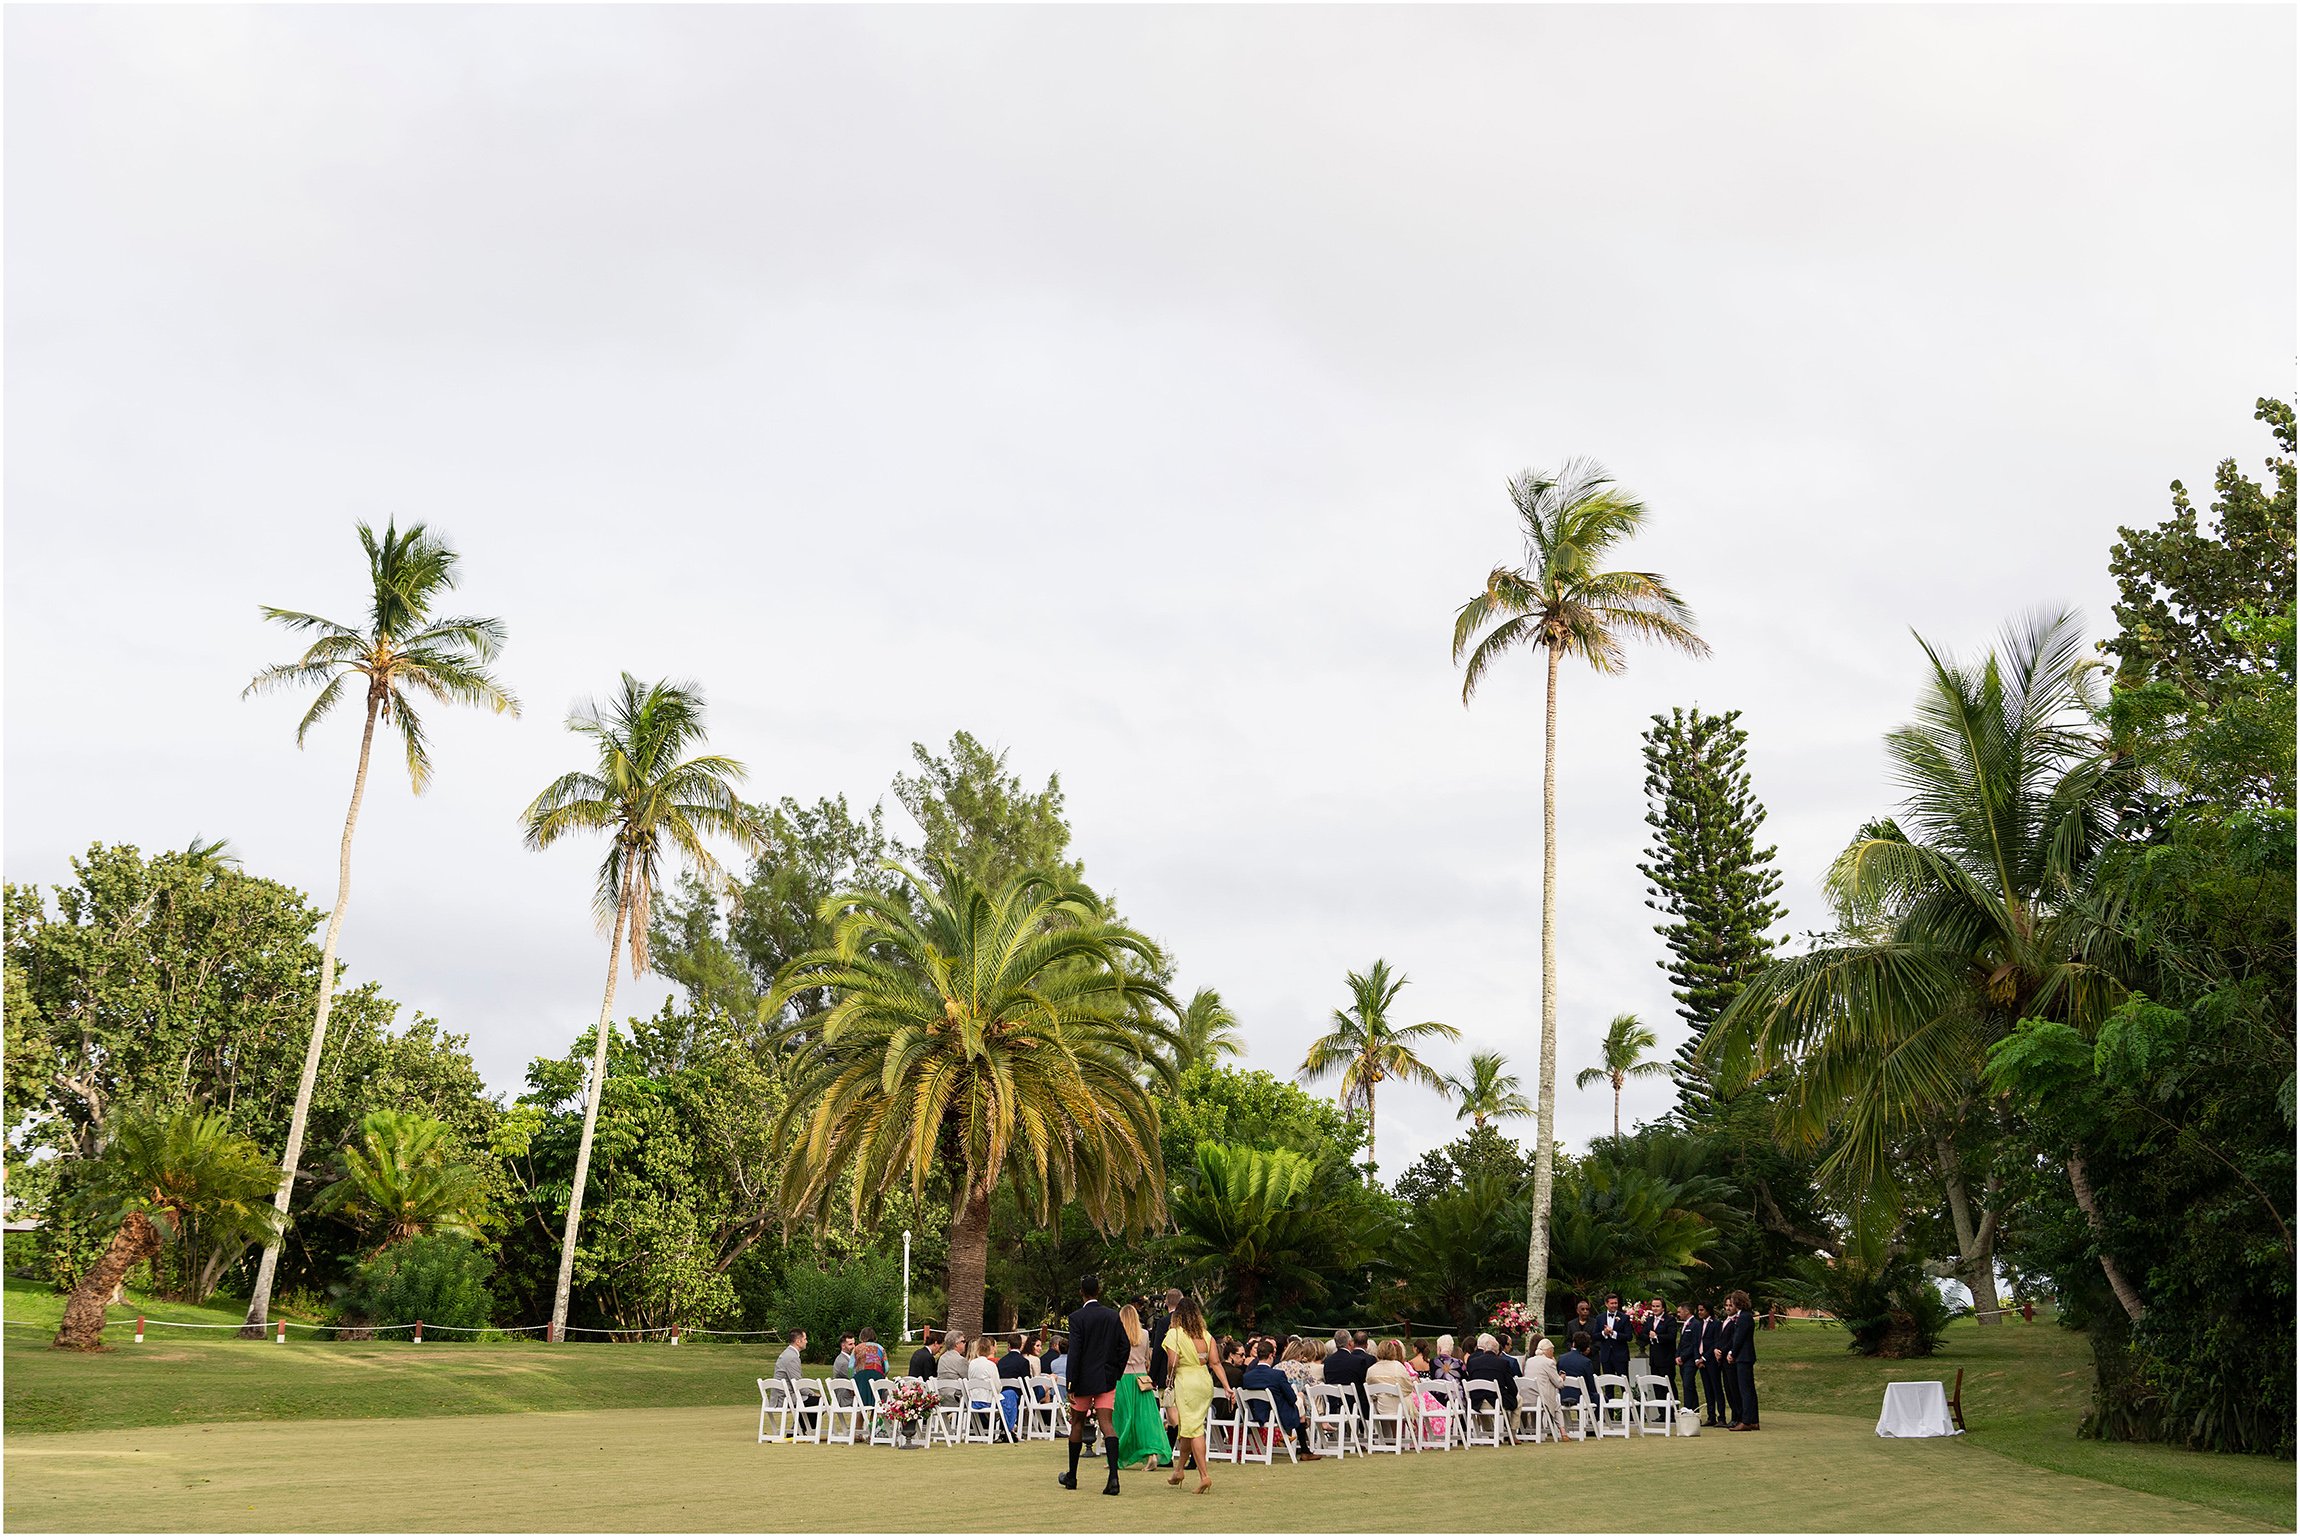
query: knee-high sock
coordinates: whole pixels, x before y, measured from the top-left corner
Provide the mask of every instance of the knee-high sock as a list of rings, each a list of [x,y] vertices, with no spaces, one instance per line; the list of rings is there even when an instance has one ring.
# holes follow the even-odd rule
[[[1119,1438],[1114,1434],[1106,1434],[1103,1439],[1108,1472],[1112,1479],[1116,1479],[1119,1469]]]
[[[1074,1481],[1076,1475],[1081,1453],[1082,1445],[1079,1439],[1073,1438],[1068,1443],[1068,1458],[1069,1472]]]

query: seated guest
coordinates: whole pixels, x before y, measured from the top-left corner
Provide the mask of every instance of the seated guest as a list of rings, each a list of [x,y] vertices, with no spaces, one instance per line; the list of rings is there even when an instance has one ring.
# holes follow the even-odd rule
[[[774,1371],[775,1380],[791,1385],[795,1392],[804,1380],[802,1365],[803,1351],[807,1341],[807,1334],[803,1329],[792,1334],[785,1348],[778,1357]]]
[[[854,1354],[856,1342],[852,1333],[842,1336],[830,1370],[830,1376],[835,1379],[851,1379],[854,1373]]]
[[[1455,1354],[1455,1338],[1450,1334],[1440,1335],[1436,1342],[1436,1355],[1431,1363],[1431,1371],[1441,1379],[1452,1381],[1463,1381],[1462,1359]]]
[[[1274,1344],[1266,1339],[1258,1342],[1253,1360],[1239,1380],[1241,1388],[1267,1391],[1273,1400],[1280,1429],[1296,1440],[1298,1460],[1320,1460],[1310,1447],[1307,1422],[1302,1415],[1293,1380],[1276,1366]]]
[[[1323,1381],[1314,1341],[1295,1339],[1290,1341],[1278,1365],[1281,1372],[1296,1389],[1297,1402],[1308,1402],[1304,1390],[1311,1385]]]
[[[993,1341],[987,1336],[977,1336],[965,1361],[965,1382],[970,1400],[979,1395],[997,1406],[1001,1400],[999,1374],[993,1355]]]
[[[940,1388],[964,1387],[968,1374],[968,1358],[965,1339],[955,1330],[948,1330],[943,1337],[943,1350],[936,1363],[935,1378]]]
[[[1371,1392],[1376,1386],[1386,1385],[1395,1387],[1402,1396],[1410,1401],[1414,1393],[1414,1379],[1406,1361],[1402,1343],[1395,1339],[1383,1339],[1377,1346],[1374,1359],[1363,1376],[1363,1388],[1371,1404]]]
[[[1525,1360],[1523,1376],[1535,1401],[1546,1410],[1559,1436],[1564,1434],[1565,1419],[1562,1378],[1552,1342],[1545,1338],[1539,1341],[1534,1354]]]
[[[1407,1363],[1417,1379],[1430,1373],[1430,1360],[1418,1341],[1409,1336],[1403,1343]]]
[[[1362,1418],[1367,1407],[1363,1387],[1369,1368],[1374,1364],[1371,1356],[1355,1349],[1348,1330],[1337,1330],[1334,1335],[1332,1353],[1325,1358],[1323,1365],[1323,1380],[1327,1385],[1344,1387],[1349,1390],[1353,1404]]]
[[[1492,1333],[1480,1334],[1471,1355],[1462,1364],[1460,1375],[1462,1381],[1493,1381],[1497,1386],[1504,1411],[1514,1412],[1517,1402],[1519,1370],[1515,1361],[1498,1350],[1499,1342]],[[1491,1394],[1480,1390],[1472,1395],[1471,1407],[1483,1409],[1491,1402]]]
[[[938,1337],[933,1329],[922,1330],[922,1344],[910,1357],[907,1374],[910,1378],[931,1379],[936,1376],[936,1365]]]
[[[1045,1371],[1066,1388],[1068,1360],[1066,1336],[1058,1334],[1053,1337],[1050,1355],[1045,1364]]]
[[[1596,1382],[1597,1368],[1589,1353],[1593,1340],[1586,1330],[1574,1333],[1569,1351],[1557,1360],[1557,1366],[1564,1383],[1564,1402],[1570,1404],[1578,1401],[1585,1390],[1590,1403],[1599,1402]]]
[[[1029,1357],[1021,1346],[1008,1350],[996,1360],[996,1369],[1004,1416],[1010,1433],[1018,1428],[1022,1399],[1030,1377],[1035,1374]]]

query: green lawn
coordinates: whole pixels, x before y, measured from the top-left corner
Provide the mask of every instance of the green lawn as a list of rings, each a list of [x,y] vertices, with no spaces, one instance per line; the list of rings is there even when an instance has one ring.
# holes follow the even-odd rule
[[[239,1342],[226,1331],[160,1331],[92,1358],[48,1350],[59,1299],[14,1281],[5,1295],[6,1524],[17,1529],[614,1529],[909,1528],[1469,1529],[1516,1521],[1536,1529],[2293,1529],[2296,1497],[2293,1465],[2076,1440],[2091,1373],[2083,1340],[2049,1325],[1957,1326],[1949,1349],[1929,1362],[1877,1363],[1849,1355],[1840,1332],[1808,1324],[1761,1336],[1760,1384],[1768,1429],[1754,1436],[1521,1449],[1309,1468],[1221,1470],[1216,1498],[1201,1502],[1137,1475],[1124,1502],[1061,1493],[1050,1482],[1058,1454],[1045,1446],[930,1452],[755,1445],[756,1377],[769,1371],[774,1347],[755,1345],[360,1344]],[[1885,1442],[1872,1434],[1882,1382],[1896,1377],[1950,1379],[1961,1365],[1970,1435],[1952,1442]],[[970,1473],[939,1497],[895,1498],[891,1458],[954,1471],[963,1455]],[[231,1310],[145,1307],[148,1316],[230,1323]]]

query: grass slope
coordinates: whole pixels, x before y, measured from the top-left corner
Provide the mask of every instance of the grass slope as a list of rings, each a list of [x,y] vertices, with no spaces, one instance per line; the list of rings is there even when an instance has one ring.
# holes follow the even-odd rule
[[[903,1454],[751,1446],[757,1377],[770,1371],[775,1347],[756,1345],[359,1344],[239,1342],[227,1331],[150,1331],[147,1343],[82,1357],[47,1349],[61,1301],[43,1288],[8,1283],[4,1351],[9,1523],[33,1527],[294,1526],[508,1527],[878,1526],[899,1518],[892,1508],[846,1509],[846,1458]],[[1945,1353],[1926,1362],[1876,1363],[1846,1353],[1840,1331],[1806,1324],[1759,1336],[1766,1433],[1685,1443],[1532,1449],[1408,1465],[1284,1472],[1249,1515],[1261,1469],[1242,1470],[1209,1525],[1347,1529],[1492,1525],[1505,1510],[1534,1526],[1649,1524],[1657,1528],[2293,1527],[2293,1464],[2080,1441],[2072,1432],[2089,1395],[2090,1359],[2081,1337],[2038,1324],[1955,1328]],[[1954,1443],[1888,1443],[1872,1435],[1883,1381],[1952,1376],[1962,1366],[1970,1434]],[[975,1451],[998,1486],[1008,1465],[1021,1481],[978,1514],[985,1527],[1149,1519],[1038,1504],[1052,1454],[1041,1449]],[[1640,1458],[1635,1501],[1593,1472],[1592,1506],[1547,1517],[1525,1497],[1524,1475],[1573,1480],[1581,1455],[1613,1465],[1624,1455]],[[581,1494],[522,1484],[534,1502],[523,1506],[434,1470],[477,1444],[494,1470],[531,1459]],[[393,1496],[389,1519],[330,1503],[362,1500],[372,1459],[418,1467],[459,1495],[432,1508]],[[1682,1490],[1645,1457],[1733,1458],[1729,1492],[1690,1474]],[[145,1304],[148,1317],[236,1324],[237,1311]],[[799,1457],[831,1459],[840,1477],[814,1465],[794,1494],[780,1476]],[[921,1518],[938,1527],[975,1518],[941,1501],[922,1504]],[[1498,1504],[1454,1508],[1493,1476]],[[854,1465],[859,1486],[883,1486],[884,1464]],[[521,1415],[480,1429],[465,1415]]]

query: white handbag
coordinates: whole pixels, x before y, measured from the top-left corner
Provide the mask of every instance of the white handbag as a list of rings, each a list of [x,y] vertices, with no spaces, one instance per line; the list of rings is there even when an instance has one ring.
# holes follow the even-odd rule
[[[1698,1436],[1701,1429],[1701,1419],[1699,1411],[1687,1408],[1680,1408],[1677,1415],[1675,1433],[1680,1436]]]

